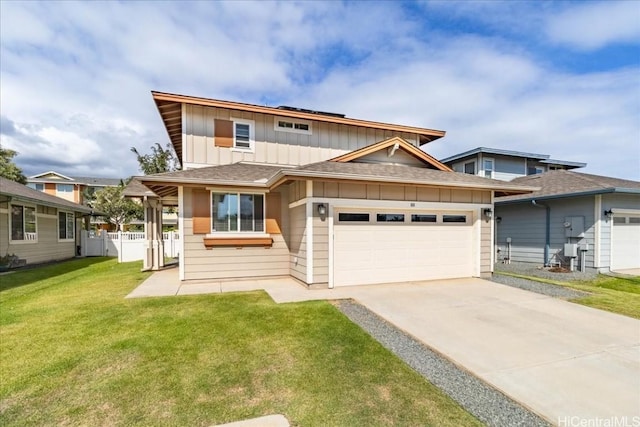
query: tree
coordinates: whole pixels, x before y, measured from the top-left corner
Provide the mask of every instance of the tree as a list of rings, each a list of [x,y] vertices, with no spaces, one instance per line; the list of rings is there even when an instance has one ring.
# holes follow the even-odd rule
[[[22,184],[26,184],[27,180],[21,169],[13,162],[13,158],[17,155],[16,151],[9,149],[5,149],[0,147],[0,176],[10,180],[18,182]]]
[[[135,147],[131,147],[131,151],[137,156],[140,171],[147,175],[165,172],[169,172],[179,170],[180,166],[178,160],[170,143],[167,143],[166,148],[163,148],[160,143],[157,143],[151,147],[152,153],[141,155]]]
[[[109,223],[116,225],[118,231],[122,231],[122,225],[129,222],[135,218],[141,219],[143,216],[143,210],[141,204],[124,197],[123,192],[125,186],[122,182],[118,187],[107,187],[95,193],[95,199],[93,202],[93,208],[97,211],[104,214],[105,220]]]

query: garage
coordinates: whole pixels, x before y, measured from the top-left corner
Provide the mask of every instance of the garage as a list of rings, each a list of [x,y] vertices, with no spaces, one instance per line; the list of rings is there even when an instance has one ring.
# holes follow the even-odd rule
[[[611,270],[619,270],[635,268],[640,268],[640,215],[636,216],[626,215],[615,215],[612,220],[611,251]]]
[[[474,260],[473,217],[472,212],[410,212],[366,211],[341,210],[337,212],[334,221],[334,286],[344,286],[468,277],[473,275]]]

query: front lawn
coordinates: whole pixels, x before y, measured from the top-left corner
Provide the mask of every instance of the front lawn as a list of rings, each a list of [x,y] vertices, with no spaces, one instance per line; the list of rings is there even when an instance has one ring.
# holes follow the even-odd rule
[[[585,281],[559,281],[527,276],[500,271],[499,274],[508,275],[568,287],[587,292],[591,295],[572,300],[573,302],[639,319],[640,319],[640,277],[614,277],[606,275],[598,275],[595,280]]]
[[[117,264],[113,259],[80,259],[0,277],[0,425],[156,425],[204,426],[282,412],[293,425],[479,425],[479,422],[366,334],[326,301],[277,305],[263,292],[124,300],[124,296],[149,275],[140,271],[140,263]]]

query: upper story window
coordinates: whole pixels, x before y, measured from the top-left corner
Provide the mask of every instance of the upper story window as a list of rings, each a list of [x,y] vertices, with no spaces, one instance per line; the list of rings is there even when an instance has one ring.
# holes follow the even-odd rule
[[[36,211],[35,207],[20,205],[11,205],[11,241],[28,241],[37,242],[37,228]]]
[[[274,117],[274,129],[278,131],[305,134],[309,135],[312,134],[312,122],[305,120],[280,117]]]
[[[475,175],[476,171],[475,168],[476,164],[475,161],[471,161],[464,164],[464,173],[467,174]]]
[[[73,213],[69,212],[58,212],[58,225],[59,231],[58,236],[60,240],[70,240],[74,239],[74,221],[75,217]]]
[[[27,183],[27,186],[38,191],[44,192],[44,183]]]
[[[483,159],[483,165],[484,177],[491,178],[493,178],[494,174],[495,167],[494,166],[494,160],[492,159],[485,159],[487,158]]]
[[[544,167],[537,166],[535,167],[528,167],[527,174],[527,175],[531,175],[540,174],[544,173],[545,171]]]
[[[73,184],[56,184],[56,191],[59,193],[72,193],[73,191]]]
[[[264,232],[265,215],[263,194],[227,193],[222,193],[214,192],[212,195],[212,232]]]
[[[254,143],[255,137],[254,130],[255,126],[255,122],[251,120],[237,119],[233,119],[233,147],[238,149],[247,150],[253,150]]]

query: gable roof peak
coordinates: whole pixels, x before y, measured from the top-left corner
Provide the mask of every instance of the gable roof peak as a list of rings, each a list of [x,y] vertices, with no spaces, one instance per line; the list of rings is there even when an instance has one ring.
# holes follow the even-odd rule
[[[388,157],[393,156],[397,150],[402,150],[425,164],[438,170],[447,171],[453,170],[425,152],[411,144],[401,137],[395,136],[344,154],[329,160],[329,162],[352,162],[356,160],[380,151],[386,149],[388,150]]]

